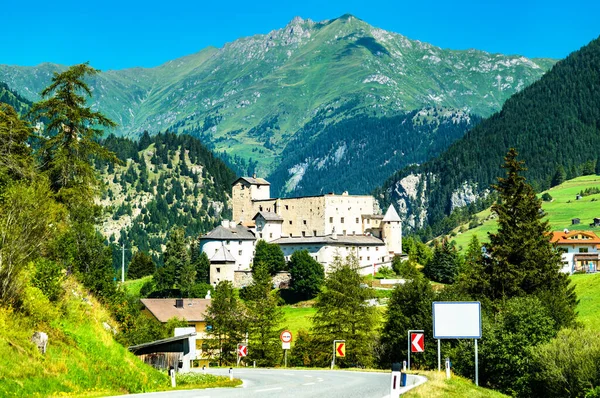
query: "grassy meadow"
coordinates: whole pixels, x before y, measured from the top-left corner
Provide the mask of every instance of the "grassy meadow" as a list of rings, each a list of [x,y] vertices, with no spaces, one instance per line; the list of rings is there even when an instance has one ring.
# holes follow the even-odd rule
[[[417,374],[427,377],[428,382],[413,389],[401,396],[408,398],[450,398],[502,398],[508,396],[493,390],[488,389],[476,386],[472,381],[455,375],[449,380],[446,379],[445,372],[429,371],[418,371]]]
[[[600,194],[585,196],[581,200],[576,200],[576,196],[579,192],[588,188],[600,187],[600,175],[590,175],[569,180],[538,195],[540,198],[543,193],[548,192],[554,199],[550,202],[542,202],[542,208],[546,213],[552,229],[557,231],[565,229],[590,230],[600,234],[600,228],[589,226],[594,217],[600,217]],[[468,229],[468,223],[457,228],[452,232],[457,235],[451,238],[459,249],[466,250],[467,246],[473,235],[477,235],[478,239],[482,242],[488,241],[488,232],[497,232],[497,224],[495,219],[491,217],[491,209],[486,209],[476,215],[479,220],[483,221],[482,225],[462,233],[459,231]],[[579,225],[571,225],[572,218],[580,218],[581,222]]]

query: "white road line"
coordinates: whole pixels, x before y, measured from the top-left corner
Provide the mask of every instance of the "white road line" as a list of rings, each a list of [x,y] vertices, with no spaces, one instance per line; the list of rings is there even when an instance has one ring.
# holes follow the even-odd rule
[[[262,392],[273,391],[280,390],[283,388],[281,387],[275,387],[277,388],[273,388],[258,390],[255,391],[257,392]]]
[[[302,385],[309,386],[307,385],[312,385],[316,384],[313,382],[309,382],[311,383],[305,383]]]

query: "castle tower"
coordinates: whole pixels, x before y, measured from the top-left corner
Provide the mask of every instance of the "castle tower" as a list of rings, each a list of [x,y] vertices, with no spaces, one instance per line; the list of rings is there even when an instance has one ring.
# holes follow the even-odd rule
[[[382,237],[390,254],[400,255],[402,252],[402,223],[400,218],[393,205],[390,205],[382,221]]]
[[[239,177],[232,185],[232,195],[233,221],[237,223],[241,222],[243,223],[250,222],[256,214],[253,203],[254,200],[263,200],[270,199],[270,183],[262,178],[258,178],[254,175],[253,177]]]

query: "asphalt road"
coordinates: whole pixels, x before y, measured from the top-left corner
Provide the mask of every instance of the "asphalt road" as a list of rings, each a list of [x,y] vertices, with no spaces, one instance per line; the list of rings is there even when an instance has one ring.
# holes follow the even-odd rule
[[[351,398],[378,398],[389,397],[390,392],[391,374],[387,373],[345,371],[313,370],[260,369],[244,368],[242,369],[234,369],[234,377],[243,379],[243,385],[235,388],[220,388],[196,390],[185,390],[133,395],[148,398],[180,397],[187,398],[263,397],[309,398],[318,397],[334,398],[338,397]],[[218,375],[228,375],[228,369],[209,369],[207,373]]]

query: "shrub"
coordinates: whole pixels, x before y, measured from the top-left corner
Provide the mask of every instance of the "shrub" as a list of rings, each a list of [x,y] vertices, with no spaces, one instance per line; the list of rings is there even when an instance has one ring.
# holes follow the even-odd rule
[[[61,298],[62,294],[63,294],[62,283],[65,277],[65,273],[61,265],[45,258],[40,258],[34,263],[35,269],[31,280],[32,286],[39,288],[46,296],[49,300],[54,302]]]
[[[551,195],[547,192],[546,192],[541,196],[543,197],[541,197],[543,201],[547,202],[551,202],[553,199]]]

